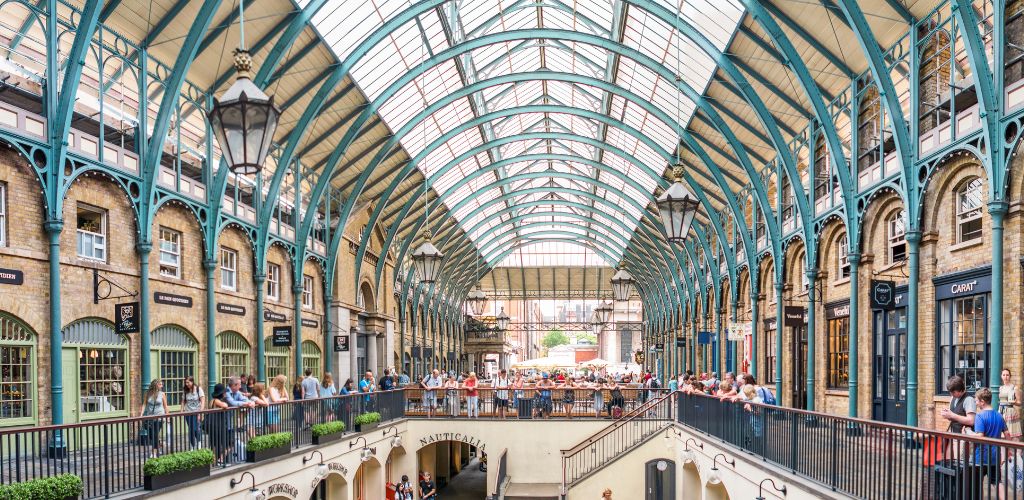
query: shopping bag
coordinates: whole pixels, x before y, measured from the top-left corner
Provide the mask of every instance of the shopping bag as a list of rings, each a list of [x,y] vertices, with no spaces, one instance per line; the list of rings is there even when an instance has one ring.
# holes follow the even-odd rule
[[[946,459],[950,452],[950,442],[947,438],[940,436],[932,435],[924,437],[922,454],[924,467],[932,467]]]

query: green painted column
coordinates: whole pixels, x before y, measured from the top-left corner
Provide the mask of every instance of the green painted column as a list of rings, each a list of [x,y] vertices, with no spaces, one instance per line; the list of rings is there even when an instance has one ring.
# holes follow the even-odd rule
[[[1008,210],[1008,203],[1004,201],[993,201],[988,204],[992,227],[992,280],[990,326],[990,359],[987,364],[989,379],[989,386],[993,393],[997,395],[1001,384],[1001,371],[1003,367],[1003,337],[1004,275],[1004,220]]]
[[[816,283],[819,273],[817,269],[810,269],[805,272],[808,280],[807,335],[807,364],[806,368],[807,408],[808,411],[814,411],[815,407],[816,385],[815,387],[816,338]]]
[[[302,365],[302,296],[303,290],[301,272],[298,277],[298,283],[293,285],[293,301],[294,305],[293,310],[293,325],[294,357],[295,369],[294,368],[295,380],[299,380],[303,374]]]
[[[734,341],[729,341],[727,338],[727,347],[726,354],[728,362],[727,361],[726,371],[732,372],[737,375],[739,371],[739,363],[737,346],[738,342]],[[732,298],[730,304],[730,320],[735,324],[738,318],[738,294]]]
[[[264,309],[266,273],[259,272],[253,276],[254,284],[256,291],[256,305],[255,309],[256,329],[255,341],[256,345],[256,379],[261,382],[268,383],[266,379],[264,343],[263,341],[265,325]]]
[[[327,292],[327,288],[325,288],[324,299],[324,314],[322,324],[324,341],[323,344],[324,373],[333,373],[333,367],[335,356],[333,339],[329,325],[334,323],[331,320],[331,304],[333,301],[333,296]],[[389,350],[391,346],[386,346],[385,351]],[[335,379],[340,375],[335,374]],[[384,366],[388,366],[386,362]],[[396,370],[400,369],[396,366]]]
[[[215,288],[216,284],[215,279],[217,267],[217,260],[214,259],[204,260],[204,269],[206,273],[207,282],[206,287],[206,311],[207,333],[207,364],[208,390],[207,394],[212,394],[214,386],[217,384],[218,378],[217,374],[216,333],[216,325]],[[260,344],[258,338],[256,343]]]
[[[63,222],[59,220],[49,220],[43,224],[48,237],[49,247],[49,313],[50,347],[50,369],[51,421],[53,425],[63,424],[63,396],[62,349],[63,345],[60,268],[60,238],[63,226]]]
[[[721,362],[723,346],[727,341],[723,335],[723,322],[724,310],[720,308],[715,311],[715,321],[716,335],[712,350],[713,354],[712,359],[712,371],[718,372],[719,381],[725,376],[721,369]]]
[[[152,248],[152,243],[142,242],[135,247],[139,258],[140,272],[139,302],[140,306],[140,326],[141,387],[140,402],[152,379],[151,366],[151,339],[149,279],[149,258]]]
[[[784,329],[784,309],[783,305],[784,289],[784,284],[782,281],[782,277],[777,275],[775,279],[774,288],[776,296],[776,321],[775,348],[776,353],[775,360],[775,381],[776,399],[781,402],[783,386],[782,384],[783,362],[783,344],[782,340]]]
[[[849,358],[848,367],[849,371],[848,380],[849,416],[854,417],[858,416],[859,364],[859,272],[860,253],[855,252],[849,252],[848,259],[850,267],[850,305],[849,328]]]
[[[906,231],[905,237],[908,247],[908,304],[907,342],[908,346],[907,359],[908,368],[907,383],[907,425],[916,426],[918,422],[918,382],[919,304],[920,300],[919,283],[920,259],[920,245],[922,234],[919,229]]]
[[[760,321],[758,292],[752,287],[750,299],[751,301],[751,347],[749,373],[759,380],[757,368],[758,368],[758,354],[759,330],[758,326]]]

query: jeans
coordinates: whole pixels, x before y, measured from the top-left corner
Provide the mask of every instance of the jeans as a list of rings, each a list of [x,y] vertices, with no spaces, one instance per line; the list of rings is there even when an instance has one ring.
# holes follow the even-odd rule
[[[185,419],[188,429],[188,434],[190,447],[194,448],[199,446],[202,438],[202,432],[198,415],[186,415]]]
[[[479,417],[479,411],[478,404],[479,396],[467,396],[467,411],[469,417]]]

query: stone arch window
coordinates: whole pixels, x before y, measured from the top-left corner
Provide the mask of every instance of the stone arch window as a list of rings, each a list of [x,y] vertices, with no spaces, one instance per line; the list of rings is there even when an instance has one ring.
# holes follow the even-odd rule
[[[828,149],[823,134],[818,134],[815,141],[813,166],[814,168],[814,196],[816,200],[828,197],[830,186],[830,162],[828,154]]]
[[[220,382],[227,384],[230,377],[250,372],[249,354],[252,348],[245,338],[236,332],[226,331],[217,335],[217,372],[220,376]]]
[[[785,224],[792,220],[794,215],[794,194],[791,180],[788,175],[783,172],[780,174],[781,180],[781,199],[782,209],[781,207],[783,223]]]
[[[947,105],[943,104],[950,94],[951,54],[950,37],[946,31],[939,29],[929,34],[921,33],[928,36],[920,55],[919,77],[919,107],[918,111],[919,127],[919,133],[923,134],[933,129],[950,118],[950,111]],[[927,30],[933,27],[923,23],[922,30]]]
[[[37,402],[35,353],[35,345],[36,337],[30,328],[13,316],[0,312],[0,426],[35,424]]]
[[[895,211],[886,221],[887,233],[887,239],[888,259],[889,263],[894,263],[903,261],[906,257],[905,220],[906,215],[904,210]]]
[[[163,382],[168,406],[180,406],[182,398],[182,390],[184,379],[189,376],[195,376],[196,359],[198,355],[198,344],[192,335],[178,326],[164,325],[152,331],[151,357],[151,365],[155,365],[153,371]]]
[[[289,369],[290,347],[276,347],[272,345],[272,338],[268,337],[264,339],[265,347],[265,371],[268,381],[274,378],[278,375],[284,375],[287,377],[290,373]]]
[[[836,245],[837,251],[837,278],[849,278],[851,270],[848,257],[849,255],[849,248],[847,235],[844,233],[839,238]]]
[[[1005,8],[1005,30],[1006,44],[1004,48],[1004,81],[1007,86],[1024,79],[1024,0],[1009,0]]]
[[[857,162],[858,170],[862,171],[879,162],[881,157],[880,147],[881,137],[881,120],[879,94],[875,85],[868,85],[862,94],[859,102],[857,130]]]
[[[63,329],[62,362],[66,368],[76,367],[78,371],[65,369],[64,374],[65,393],[75,400],[73,405],[65,404],[65,422],[76,422],[86,419],[127,415],[129,398],[128,370],[129,350],[127,338],[116,333],[110,323],[96,318],[88,318],[73,322]]]
[[[321,367],[321,349],[316,343],[308,340],[302,341],[302,363],[303,373],[308,369],[312,371],[312,375],[318,378],[322,378]]]
[[[954,223],[955,227],[956,243],[962,243],[982,238],[982,210],[983,184],[980,178],[975,177],[963,182],[955,192],[954,202],[955,212],[955,218]]]

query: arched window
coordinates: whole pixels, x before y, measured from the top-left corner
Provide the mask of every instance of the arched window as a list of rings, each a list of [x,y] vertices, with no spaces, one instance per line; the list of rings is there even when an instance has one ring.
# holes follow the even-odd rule
[[[17,425],[25,425],[34,423],[36,414],[36,373],[34,349],[36,337],[28,327],[13,317],[0,312],[0,426]]]
[[[1004,47],[1004,81],[1007,86],[1024,79],[1024,0],[1010,0],[1006,2],[1005,13],[1005,31],[1006,43]]]
[[[222,383],[227,384],[229,377],[251,372],[249,356],[251,348],[246,339],[236,332],[226,331],[217,335],[217,372]]]
[[[181,404],[183,382],[186,377],[195,375],[195,369],[198,345],[194,338],[184,330],[176,326],[164,325],[152,331],[152,353],[151,360],[157,364],[154,371],[163,382],[168,406],[177,406]]]
[[[322,378],[321,369],[321,350],[317,344],[311,341],[307,340],[302,342],[302,363],[303,373],[308,369],[312,371],[312,375],[318,378]]]
[[[843,234],[838,240],[837,249],[837,276],[840,278],[849,278],[851,270],[848,257],[849,255],[849,249],[847,235]]]
[[[874,85],[869,85],[864,91],[861,97],[858,110],[857,138],[858,146],[858,158],[857,163],[858,169],[862,171],[879,162],[881,157],[880,150],[881,125],[880,120],[880,104],[877,89]]]
[[[782,218],[784,224],[792,220],[794,213],[794,195],[791,181],[788,175],[783,172],[780,176],[782,183],[781,191],[782,203]]]
[[[814,153],[814,193],[815,199],[821,199],[828,196],[829,188],[830,169],[828,151],[823,134],[818,134],[815,144]]]
[[[895,263],[905,260],[906,256],[905,223],[905,211],[901,210],[891,215],[887,221],[887,234],[889,263]]]
[[[956,235],[956,242],[960,243],[982,238],[982,182],[980,178],[974,178],[963,183],[955,193],[955,203],[956,213],[955,217]]]
[[[934,31],[925,42],[920,56],[919,79],[919,133],[923,134],[933,129],[950,118],[949,104],[944,102],[948,100],[951,94],[950,84],[951,62],[950,36],[942,29]],[[932,29],[926,24],[922,24],[922,30]]]
[[[265,370],[268,381],[279,375],[289,376],[289,369],[290,347],[276,347],[272,345],[272,338],[268,337],[265,340]]]
[[[62,356],[64,365],[78,366],[78,371],[64,370],[64,386],[74,400],[74,404],[65,404],[65,422],[77,422],[85,418],[123,416],[128,414],[128,395],[127,362],[129,358],[128,341],[124,336],[116,334],[111,324],[102,320],[91,318],[73,322],[63,329],[63,345]]]

